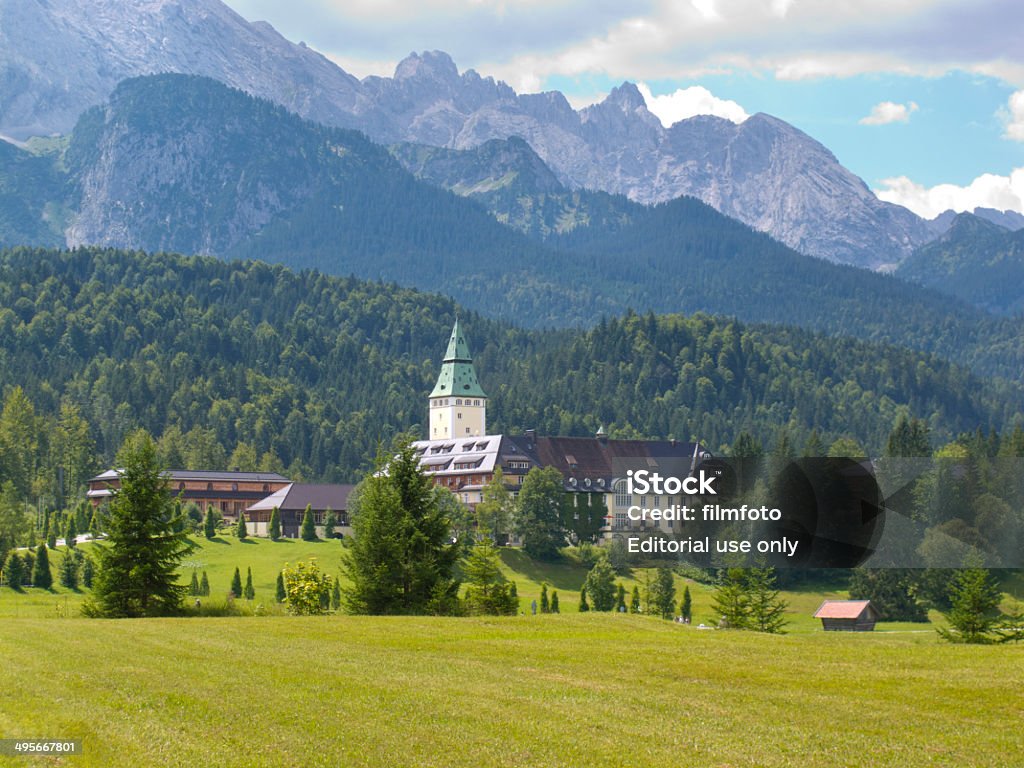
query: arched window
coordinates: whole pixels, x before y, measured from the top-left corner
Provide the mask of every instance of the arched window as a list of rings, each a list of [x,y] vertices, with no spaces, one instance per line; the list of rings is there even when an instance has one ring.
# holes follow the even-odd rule
[[[628,492],[628,485],[626,479],[620,479],[614,483],[615,496],[614,503],[616,507],[626,508],[632,505],[630,495]]]

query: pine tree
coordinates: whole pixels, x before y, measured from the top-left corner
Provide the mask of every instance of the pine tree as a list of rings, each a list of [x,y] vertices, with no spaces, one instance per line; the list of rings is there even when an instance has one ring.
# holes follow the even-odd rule
[[[465,597],[466,607],[470,613],[486,615],[512,615],[518,610],[518,597],[513,595],[513,587],[505,578],[501,571],[499,554],[490,536],[485,536],[472,547],[463,569],[467,587]],[[542,605],[547,602],[546,585],[542,585]]]
[[[315,541],[319,539],[316,534],[314,517],[311,505],[307,505],[304,514],[303,521],[301,527],[301,538],[305,541]]]
[[[26,551],[23,557],[22,582],[22,586],[30,586],[34,567],[35,556],[31,549]]]
[[[237,598],[242,597],[242,586],[239,568],[236,565],[231,583],[231,594]]]
[[[540,598],[540,612],[545,614],[550,612],[550,605],[546,583],[542,583]]]
[[[787,603],[781,599],[779,591],[775,587],[776,580],[774,568],[765,567],[763,568],[750,568],[746,575],[745,584],[748,600],[747,626],[756,631],[770,633],[781,633],[786,623],[785,614]]]
[[[82,585],[88,589],[92,589],[94,583],[95,569],[93,561],[91,557],[86,557],[82,567]]]
[[[592,603],[594,611],[611,611],[615,606],[615,573],[606,555],[602,553],[586,578],[585,587]]]
[[[50,550],[56,550],[57,546],[56,541],[57,536],[56,532],[57,526],[55,516],[47,528],[46,543]]]
[[[554,614],[560,613],[558,595],[557,591],[552,591],[551,600],[550,612]]]
[[[579,612],[588,612],[590,609],[587,599],[587,590],[586,586],[582,586],[580,593]]]
[[[641,599],[638,585],[634,585],[631,595],[629,607],[629,612],[635,614],[640,613],[641,609]]]
[[[620,582],[617,588],[616,603],[615,610],[618,612],[623,613],[627,610],[625,594],[625,588]]]
[[[200,588],[199,583],[198,576],[195,570],[193,568],[189,590],[189,596],[200,596]]]
[[[166,475],[157,461],[155,443],[146,432],[137,432],[128,439],[116,459],[121,468],[120,487],[115,491],[109,503],[106,524],[107,541],[105,545],[95,547],[100,561],[92,596],[82,609],[87,615],[111,617],[158,616],[178,613],[188,587],[177,583],[180,561],[195,548],[185,532],[174,532],[169,525],[171,502]]]
[[[65,536],[66,546],[73,549],[76,545],[76,540],[78,533],[75,517],[74,515],[69,515]]]
[[[61,586],[69,589],[76,590],[79,584],[78,573],[78,569],[74,558],[69,550],[65,550],[59,569],[59,579]]]
[[[333,581],[333,585],[331,595],[331,609],[335,611],[339,610],[341,606],[341,600],[340,579],[336,577]]]
[[[216,521],[212,507],[207,507],[204,522],[204,535],[208,540],[212,540],[216,535]]]
[[[247,577],[243,593],[245,600],[253,600],[255,596],[255,591],[253,585],[252,578],[251,567],[247,567]]]
[[[24,561],[16,552],[12,552],[8,557],[4,567],[4,571],[7,585],[16,591],[21,591],[25,575],[25,568]]]
[[[47,548],[45,544],[40,544],[37,549],[32,580],[35,587],[48,590],[52,588],[53,580],[49,561]]]
[[[240,541],[244,541],[248,535],[247,526],[244,512],[240,512],[235,531],[237,537]]]
[[[269,535],[272,541],[278,541],[281,537],[281,523],[279,509],[275,506],[272,510],[269,523]]]
[[[672,571],[666,567],[658,567],[655,580],[652,589],[651,601],[655,612],[664,619],[673,619],[675,604],[675,589]]]
[[[997,582],[988,570],[980,568],[969,568],[955,572],[949,591],[952,609],[944,615],[951,627],[937,630],[941,637],[950,642],[973,643],[988,643],[993,641],[993,631],[999,623],[1000,616],[999,607],[1001,596]]]
[[[359,614],[394,614],[451,613],[458,609],[458,584],[453,573],[463,547],[452,540],[449,520],[438,504],[431,480],[420,469],[418,455],[407,442],[400,445],[390,459],[378,458],[378,469],[363,481],[359,498],[359,510],[353,522],[354,534],[351,545],[343,551],[343,567],[349,586],[342,589],[348,611]]]
[[[279,572],[277,579],[276,592],[275,598],[276,602],[280,603],[284,602],[287,596],[284,582],[283,573]]]
[[[335,538],[335,529],[338,525],[336,513],[332,510],[328,509],[325,513],[324,524],[324,538],[328,540]]]
[[[205,596],[209,596],[211,593],[207,572],[204,570],[201,577],[200,582],[200,595]]]
[[[692,600],[689,585],[685,586],[680,609],[680,613],[684,621],[688,623],[692,620]]]
[[[743,629],[747,627],[749,611],[749,598],[746,588],[746,579],[743,570],[738,568],[730,568],[725,571],[717,588],[714,597],[713,606],[726,627],[734,629]]]

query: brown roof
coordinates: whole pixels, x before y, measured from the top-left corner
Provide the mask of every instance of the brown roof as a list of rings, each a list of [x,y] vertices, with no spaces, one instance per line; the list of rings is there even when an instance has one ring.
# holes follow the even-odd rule
[[[815,618],[841,619],[856,619],[860,617],[864,611],[870,607],[870,600],[848,600],[844,601],[832,600],[825,600],[814,615]]]

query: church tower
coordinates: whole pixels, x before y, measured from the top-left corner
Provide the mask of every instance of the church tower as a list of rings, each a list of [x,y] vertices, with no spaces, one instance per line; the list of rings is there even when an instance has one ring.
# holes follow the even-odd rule
[[[437,382],[429,397],[429,424],[427,438],[431,440],[450,439],[481,436],[486,435],[486,407],[487,397],[478,382],[467,344],[456,319]]]

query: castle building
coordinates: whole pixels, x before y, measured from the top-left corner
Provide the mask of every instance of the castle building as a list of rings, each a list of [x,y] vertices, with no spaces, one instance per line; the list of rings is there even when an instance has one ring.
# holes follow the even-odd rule
[[[446,440],[486,435],[486,413],[487,397],[477,379],[467,344],[456,319],[438,379],[429,397],[429,438],[433,440]]]
[[[686,501],[681,497],[629,494],[625,476],[629,468],[670,473],[691,473],[699,461],[709,456],[698,443],[670,440],[619,440],[607,438],[602,429],[593,437],[564,437],[540,436],[530,429],[522,435],[486,434],[487,397],[478,381],[466,337],[456,319],[437,382],[428,399],[428,439],[413,442],[422,469],[437,485],[447,488],[472,509],[482,500],[482,490],[500,468],[506,486],[514,496],[532,468],[555,467],[563,477],[565,492],[573,494],[576,508],[587,510],[602,506],[606,523],[601,533],[606,537],[638,531],[671,533],[674,524],[630,521],[627,513],[630,506],[661,507]]]

